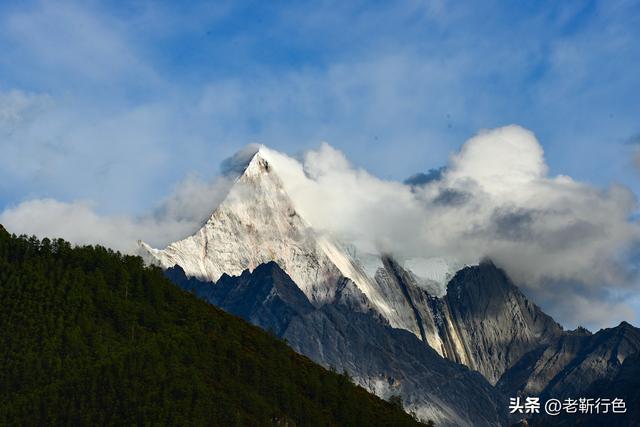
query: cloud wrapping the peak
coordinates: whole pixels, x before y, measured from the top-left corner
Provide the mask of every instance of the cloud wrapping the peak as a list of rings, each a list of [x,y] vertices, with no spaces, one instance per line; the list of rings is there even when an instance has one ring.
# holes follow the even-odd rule
[[[221,165],[221,173],[224,175],[232,175],[241,174],[256,153],[260,150],[261,146],[258,144],[249,144],[237,152],[232,156],[224,160]]]
[[[628,189],[620,186],[599,189],[564,176],[549,176],[542,148],[533,132],[513,125],[480,132],[466,142],[445,167],[408,183],[382,179],[352,165],[342,152],[325,143],[297,158],[257,145],[248,146],[223,163],[221,176],[209,184],[195,177],[188,177],[151,213],[136,217],[98,215],[87,202],[64,203],[49,199],[27,201],[1,212],[0,220],[11,232],[63,237],[75,243],[99,243],[124,251],[135,252],[135,240],[142,239],[159,248],[195,232],[226,195],[236,175],[257,151],[271,163],[299,212],[313,227],[355,247],[359,254],[392,254],[400,260],[440,257],[462,264],[474,264],[486,256],[503,268],[535,300],[544,301],[545,307],[561,321],[573,325],[580,323],[597,327],[633,313],[620,298],[637,288],[637,277],[627,257],[640,243],[640,227],[629,219],[636,208],[636,199]],[[587,312],[576,313],[578,307],[591,307]]]
[[[273,4],[266,1],[249,8],[238,2],[135,2],[124,8],[119,2],[31,1],[0,3],[0,204],[17,232],[43,232],[110,244],[125,249],[139,237],[158,246],[193,230],[218,198],[215,187],[202,204],[181,194],[210,184],[196,179],[175,188],[174,201],[152,210],[187,173],[197,172],[208,180],[217,164],[247,142],[258,141],[288,153],[315,147],[318,141],[328,140],[341,151],[322,146],[290,168],[299,181],[301,203],[309,206],[306,217],[368,250],[398,251],[404,254],[455,253],[460,259],[474,259],[482,252],[504,261],[512,275],[538,283],[545,281],[527,264],[529,255],[554,277],[581,277],[597,271],[592,281],[629,275],[615,263],[638,232],[626,222],[629,193],[620,187],[601,190],[561,177],[549,177],[540,145],[529,131],[509,127],[480,133],[440,170],[452,148],[477,129],[513,122],[525,124],[543,138],[551,170],[595,183],[621,182],[639,192],[640,155],[636,136],[633,154],[621,141],[638,134],[640,73],[630,71],[640,68],[639,7],[635,2],[536,2],[525,9],[515,2],[379,2],[364,9],[358,2]],[[64,227],[65,218],[47,218],[67,212],[68,207],[79,213],[77,230]],[[24,222],[17,213],[28,208],[41,211],[41,223]],[[430,168],[435,172],[414,177],[408,187],[393,181]],[[354,168],[341,153],[373,174]],[[101,235],[94,220],[113,232]],[[40,198],[41,206],[28,203]]]
[[[326,143],[316,150],[308,152],[301,161],[267,149],[268,158],[282,177],[286,188],[303,216],[313,225],[355,245],[361,253],[392,253],[401,259],[443,257],[472,265],[485,257],[491,258],[530,293],[553,302],[546,293],[560,283],[570,283],[583,295],[603,286],[627,293],[637,288],[637,278],[624,257],[640,240],[640,226],[628,220],[636,207],[635,195],[626,188],[620,186],[598,189],[564,176],[548,176],[543,150],[533,133],[517,125],[482,131],[466,142],[458,153],[453,154],[447,167],[421,185],[410,185],[380,179],[351,165],[342,153]],[[593,320],[599,325],[608,309],[594,310],[592,319],[561,313],[560,318],[570,323]],[[584,295],[580,297],[581,305],[618,307],[621,303],[609,301],[601,295],[589,300]],[[630,312],[617,308],[612,316]]]
[[[526,185],[534,180],[542,178],[547,174],[547,168],[543,156],[543,150],[532,132],[517,126],[513,125],[491,130],[484,130],[467,142],[458,154],[453,154],[446,178],[453,185],[463,186],[465,180],[470,180],[482,186],[485,191],[497,197],[503,192],[508,197],[513,197],[512,192],[522,185]]]
[[[626,220],[636,206],[635,196],[626,188],[615,186],[603,191],[578,182],[566,176],[548,177],[542,148],[533,134],[517,125],[483,131],[466,142],[439,177],[416,187],[379,179],[363,170],[354,168],[341,152],[325,143],[318,149],[307,153],[302,162],[273,151],[268,152],[287,189],[305,217],[315,226],[332,233],[344,240],[357,242],[363,252],[391,252],[403,258],[440,256],[453,257],[465,263],[474,263],[483,257],[490,257],[502,263],[516,280],[536,284],[548,279],[577,280],[584,282],[625,282],[624,269],[616,261],[616,257],[640,238],[638,225]]]

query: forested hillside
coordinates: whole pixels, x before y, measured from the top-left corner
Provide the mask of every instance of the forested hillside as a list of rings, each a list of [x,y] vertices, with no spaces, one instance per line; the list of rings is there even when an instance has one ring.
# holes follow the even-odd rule
[[[11,236],[0,226],[0,377],[0,425],[124,425],[137,424],[246,426],[283,425],[406,426],[418,424],[397,406],[381,400],[349,382],[346,377],[326,370],[292,351],[283,341],[180,290],[169,282],[158,268],[144,268],[141,258],[121,255],[100,247],[71,247],[66,241]]]

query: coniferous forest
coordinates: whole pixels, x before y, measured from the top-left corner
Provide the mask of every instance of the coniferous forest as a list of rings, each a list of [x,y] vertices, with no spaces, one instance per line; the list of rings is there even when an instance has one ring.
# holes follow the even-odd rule
[[[268,425],[313,426],[337,425],[344,426],[406,426],[419,424],[396,405],[383,401],[351,383],[347,377],[328,371],[292,351],[283,341],[180,290],[165,279],[160,269],[144,266],[141,258],[122,255],[101,247],[73,247],[65,241],[11,236],[0,225],[0,364],[0,425],[184,425],[261,426]]]

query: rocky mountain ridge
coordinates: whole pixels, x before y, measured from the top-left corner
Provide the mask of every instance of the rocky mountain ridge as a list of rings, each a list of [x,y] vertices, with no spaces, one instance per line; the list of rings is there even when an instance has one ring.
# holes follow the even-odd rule
[[[367,298],[348,280],[342,281],[338,298],[320,307],[314,307],[287,274],[274,261],[259,266],[252,272],[246,271],[236,277],[224,276],[215,285],[188,278],[180,267],[171,268],[166,273],[175,283],[214,304],[284,338],[293,349],[326,367],[342,372],[347,372],[354,382],[385,399],[401,395],[405,409],[424,420],[432,420],[441,426],[501,426],[507,424],[506,399],[477,372],[443,358],[408,331],[390,327],[387,321],[374,310],[362,304]]]
[[[633,327],[619,338],[620,326],[610,333],[591,336],[583,331],[568,332],[525,297],[502,270],[489,261],[460,269],[447,283],[445,296],[434,293],[424,280],[389,254],[369,255],[365,263],[329,236],[318,232],[297,211],[266,152],[258,151],[246,161],[227,197],[202,228],[193,235],[162,249],[154,249],[143,243],[141,248],[146,259],[165,268],[176,282],[211,302],[285,338],[300,352],[320,363],[345,369],[361,384],[384,398],[397,391],[416,413],[453,425],[478,425],[476,419],[483,419],[483,425],[499,425],[505,422],[499,406],[484,418],[475,409],[453,404],[444,397],[438,402],[425,394],[437,395],[438,386],[424,386],[408,380],[421,375],[408,360],[424,360],[424,372],[432,372],[427,365],[442,367],[444,358],[477,371],[499,391],[495,394],[485,393],[487,400],[500,403],[505,409],[504,395],[568,393],[588,388],[593,382],[613,378],[626,357],[638,350],[640,341]],[[399,342],[416,352],[413,356],[398,351]],[[262,265],[278,265],[265,275]],[[604,334],[618,337],[600,341]],[[375,350],[369,347],[368,339],[375,343]],[[470,380],[469,387],[482,387]],[[451,277],[441,272],[433,277]]]

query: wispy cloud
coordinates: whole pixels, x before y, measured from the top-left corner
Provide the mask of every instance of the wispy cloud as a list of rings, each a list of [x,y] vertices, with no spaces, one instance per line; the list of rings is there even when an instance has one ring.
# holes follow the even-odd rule
[[[189,176],[172,189],[172,193],[155,208],[141,215],[129,215],[121,214],[103,215],[96,212],[94,204],[89,201],[62,202],[51,198],[36,198],[5,209],[0,214],[0,221],[10,232],[47,237],[62,237],[76,244],[98,244],[127,253],[136,254],[138,250],[137,240],[144,240],[159,247],[190,234],[200,227],[225,196],[233,180],[224,176],[218,177],[209,183],[196,176]]]
[[[247,142],[259,142],[290,153],[307,149],[324,140],[343,150],[356,163],[382,176],[400,179],[442,165],[463,140],[482,128],[517,122],[536,131],[545,146],[551,169],[604,185],[613,180],[635,187],[635,176],[617,142],[634,133],[640,104],[631,94],[640,83],[634,70],[640,67],[636,37],[640,12],[633,5],[622,3],[536,5],[528,9],[489,2],[482,5],[441,2],[390,2],[364,7],[364,3],[243,7],[236,3],[193,3],[181,9],[167,4],[142,3],[116,9],[104,3],[34,1],[0,8],[0,41],[5,48],[1,56],[0,91],[50,99],[46,110],[39,110],[19,129],[12,123],[13,137],[1,140],[3,151],[17,155],[5,162],[26,167],[5,169],[2,180],[7,188],[0,201],[18,203],[24,194],[70,199],[92,199],[100,210],[140,211],[165,195],[166,188],[193,170],[211,177],[217,164]],[[82,187],[65,172],[79,169],[83,183]],[[51,154],[51,147],[57,147],[65,154],[43,159],[40,151]],[[25,146],[6,151],[6,146]]]

